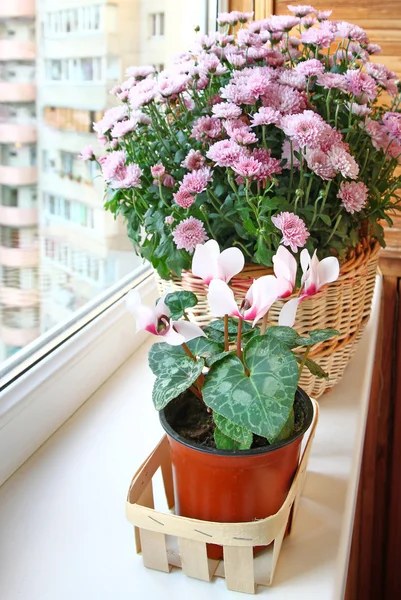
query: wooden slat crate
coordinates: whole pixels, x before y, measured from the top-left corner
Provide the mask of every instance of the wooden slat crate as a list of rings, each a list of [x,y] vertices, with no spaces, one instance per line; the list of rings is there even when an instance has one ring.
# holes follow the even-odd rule
[[[283,539],[289,524],[289,530],[296,513],[306,474],[307,464],[318,419],[318,404],[313,399],[314,415],[299,465],[290,490],[284,503],[277,513],[265,519],[243,523],[218,523],[198,520],[179,516],[171,512],[162,512],[154,509],[153,483],[157,470],[161,470],[167,507],[172,511],[174,503],[173,479],[168,440],[164,437],[138,470],[133,479],[129,490],[126,507],[127,520],[134,526],[137,553],[142,552],[144,566],[168,573],[172,567],[180,567],[186,575],[209,582],[214,576],[225,577],[227,589],[255,594],[257,585],[271,585]],[[220,561],[209,559],[207,555],[207,542],[223,546],[224,559]],[[253,551],[254,546],[271,546],[265,549],[255,557]]]

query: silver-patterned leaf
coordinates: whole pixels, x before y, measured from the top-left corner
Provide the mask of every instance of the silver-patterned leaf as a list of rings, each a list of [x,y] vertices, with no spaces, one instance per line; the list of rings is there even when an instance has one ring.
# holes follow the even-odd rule
[[[272,442],[284,427],[293,405],[299,377],[297,363],[291,351],[278,339],[268,336],[256,336],[246,346],[244,352],[244,362],[249,372],[248,376],[240,359],[235,356],[228,356],[212,366],[203,386],[203,397],[207,406],[236,424],[246,428]]]
[[[201,374],[205,364],[203,358],[195,362],[185,355],[184,360],[177,361],[170,367],[164,371],[159,372],[158,376],[154,384],[152,395],[153,402],[156,409],[160,410],[166,406],[170,401],[189,388],[197,379]]]
[[[253,440],[253,435],[251,431],[240,425],[234,423],[222,415],[215,412],[213,414],[213,418],[217,428],[224,434],[229,437],[233,440],[240,443],[245,450],[251,447]]]

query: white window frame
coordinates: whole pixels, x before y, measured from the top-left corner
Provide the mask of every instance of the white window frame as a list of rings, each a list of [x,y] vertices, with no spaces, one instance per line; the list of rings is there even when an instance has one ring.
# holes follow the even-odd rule
[[[20,365],[8,374],[9,383],[0,393],[0,457],[0,485],[34,453],[112,374],[141,346],[149,335],[143,332],[136,334],[134,319],[125,307],[125,295],[134,285],[139,292],[144,303],[154,303],[158,295],[154,277],[149,267],[143,267],[135,277],[129,276],[113,290],[105,293],[103,303],[97,298],[80,311],[67,331],[62,331],[62,326],[50,330],[43,338],[20,351],[18,358],[11,358],[8,362]],[[36,346],[38,351],[30,357],[28,352]],[[28,356],[20,366],[22,355]],[[55,334],[56,338],[46,344]]]
[[[123,279],[112,288],[100,294],[74,315],[67,324],[58,325],[20,351],[17,357],[13,357],[0,366],[0,404],[0,485],[34,453],[49,437],[71,417],[102,384],[149,338],[149,334],[142,332],[136,335],[133,316],[126,310],[125,295],[134,287],[138,290],[144,303],[153,304],[158,296],[156,281],[149,266],[143,266]],[[224,4],[228,0],[206,0],[207,11],[203,31],[214,29],[217,1],[221,10],[228,10]],[[48,28],[55,35],[60,35],[60,26],[55,27],[59,14],[54,11],[48,18]],[[103,277],[103,265],[100,264],[99,278]],[[78,7],[82,24],[83,7]],[[44,67],[48,70],[50,64],[47,60]],[[55,242],[49,238],[49,244]]]

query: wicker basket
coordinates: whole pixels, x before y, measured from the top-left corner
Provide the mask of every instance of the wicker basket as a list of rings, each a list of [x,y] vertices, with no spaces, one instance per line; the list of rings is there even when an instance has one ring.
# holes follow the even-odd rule
[[[370,315],[380,246],[377,242],[364,240],[349,256],[348,260],[341,267],[339,280],[323,288],[313,297],[302,302],[299,306],[294,327],[301,334],[305,335],[311,330],[325,328],[333,328],[340,331],[340,335],[328,341],[314,346],[309,354],[330,376],[328,380],[318,379],[305,370],[299,384],[309,396],[317,398],[340,381],[346,366],[353,355]],[[188,311],[190,318],[200,326],[207,325],[213,318],[210,312],[207,300],[207,286],[190,272],[184,272],[182,279],[163,280],[156,275],[160,294],[183,289],[192,291],[197,295],[199,302],[195,308]],[[243,271],[230,282],[237,298],[243,298],[254,279],[273,271],[257,265],[246,265]],[[277,324],[279,315],[283,302],[278,300],[269,311],[269,324]]]
[[[286,499],[278,512],[267,518],[244,523],[218,523],[193,519],[172,514],[168,511],[175,506],[172,467],[167,437],[165,435],[159,444],[141,466],[134,477],[129,490],[126,506],[126,515],[128,520],[134,527],[137,552],[142,552],[143,562],[146,567],[168,573],[172,567],[181,568],[187,576],[206,581],[211,581],[213,577],[225,577],[227,589],[248,593],[255,593],[258,585],[270,586],[272,582],[283,539],[295,518],[306,475],[307,464],[318,419],[318,404],[313,400],[314,416],[299,465]],[[158,492],[156,473],[161,468],[166,508],[155,510],[153,481]],[[208,559],[206,545],[212,539],[215,544],[223,546],[224,560]],[[254,558],[253,547],[268,546]]]

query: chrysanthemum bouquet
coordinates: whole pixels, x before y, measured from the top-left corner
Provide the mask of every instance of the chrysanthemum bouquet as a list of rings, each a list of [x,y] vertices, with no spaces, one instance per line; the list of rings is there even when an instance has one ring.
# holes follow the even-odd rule
[[[133,67],[127,70],[127,80],[111,91],[123,104],[107,111],[95,129],[108,154],[98,159],[107,185],[106,208],[127,219],[128,233],[138,253],[151,262],[164,279],[189,267],[195,246],[213,238],[224,248],[235,245],[241,248],[247,261],[269,266],[280,242],[290,248],[293,253],[318,246],[321,257],[335,254],[343,260],[363,236],[374,236],[384,245],[382,226],[378,222],[384,218],[391,225],[391,215],[400,205],[396,194],[401,186],[401,177],[393,174],[401,159],[401,100],[396,75],[384,66],[369,62],[370,56],[381,51],[379,46],[370,43],[365,32],[354,24],[329,20],[331,11],[320,12],[309,6],[289,6],[292,16],[276,16],[244,25],[253,15],[235,12],[218,16],[220,32],[201,36],[192,50],[177,57],[172,68],[157,75],[152,67]],[[96,159],[90,147],[83,152],[83,158]]]

